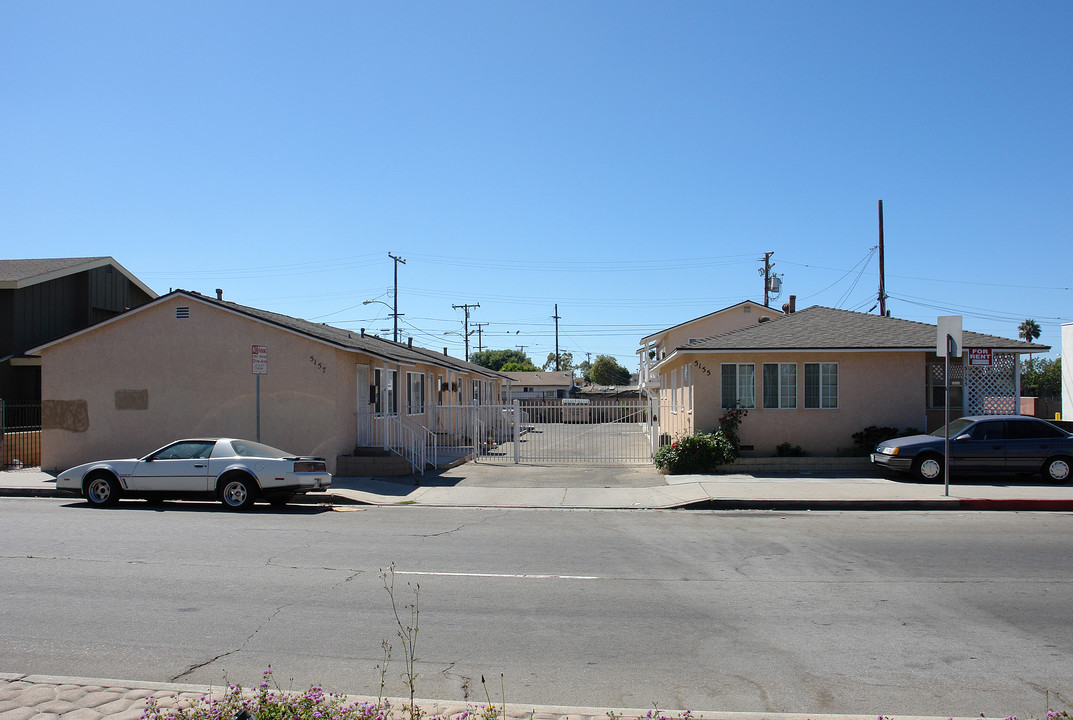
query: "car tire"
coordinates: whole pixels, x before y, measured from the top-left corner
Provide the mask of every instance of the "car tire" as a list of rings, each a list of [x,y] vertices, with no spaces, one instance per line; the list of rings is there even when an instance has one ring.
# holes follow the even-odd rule
[[[121,488],[117,479],[108,473],[98,472],[87,478],[84,487],[84,497],[90,505],[97,507],[108,507],[113,506],[118,502],[121,492]]]
[[[232,475],[222,480],[220,486],[220,500],[228,510],[237,511],[244,511],[253,507],[258,491],[257,485],[249,476]]]
[[[924,453],[913,460],[911,472],[914,478],[921,482],[928,483],[933,483],[942,482],[944,469],[942,456],[934,453]]]
[[[1071,460],[1067,457],[1058,457],[1049,459],[1044,463],[1041,473],[1045,481],[1052,484],[1064,484],[1070,481],[1070,470]]]

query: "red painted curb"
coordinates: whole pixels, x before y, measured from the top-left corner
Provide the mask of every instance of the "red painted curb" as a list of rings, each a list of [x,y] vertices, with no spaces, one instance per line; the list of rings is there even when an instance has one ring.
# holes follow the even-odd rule
[[[989,511],[994,510],[1019,511],[1042,511],[1065,512],[1073,511],[1073,500],[1063,499],[1011,499],[965,498],[960,501],[961,509]]]

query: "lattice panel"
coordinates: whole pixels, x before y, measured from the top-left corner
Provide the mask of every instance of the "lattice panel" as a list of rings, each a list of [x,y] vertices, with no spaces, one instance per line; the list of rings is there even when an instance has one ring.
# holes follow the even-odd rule
[[[991,367],[965,367],[966,381],[965,387],[966,397],[966,414],[973,415],[1019,414],[1019,405],[1016,387],[1016,375],[1017,355],[1009,353],[994,353]]]

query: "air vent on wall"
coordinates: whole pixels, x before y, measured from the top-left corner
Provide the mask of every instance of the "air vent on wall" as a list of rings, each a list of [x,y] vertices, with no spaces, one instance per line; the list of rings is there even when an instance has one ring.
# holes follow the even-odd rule
[[[187,306],[181,306],[176,308],[176,319],[189,319],[190,315],[190,308]]]

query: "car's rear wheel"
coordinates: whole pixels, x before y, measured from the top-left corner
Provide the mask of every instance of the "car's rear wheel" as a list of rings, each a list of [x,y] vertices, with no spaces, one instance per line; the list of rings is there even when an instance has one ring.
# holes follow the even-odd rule
[[[943,481],[943,461],[941,456],[933,453],[926,453],[917,457],[912,464],[912,473],[915,478],[921,482],[931,483]]]
[[[1042,476],[1047,482],[1055,484],[1063,484],[1069,482],[1070,478],[1070,466],[1071,462],[1070,458],[1064,457],[1058,457],[1047,460],[1042,469]]]
[[[257,497],[257,485],[251,478],[235,475],[225,478],[222,482],[220,490],[221,501],[228,510],[241,511],[251,509]]]
[[[106,473],[96,473],[87,478],[84,488],[84,496],[91,505],[98,507],[104,507],[113,506],[118,502],[121,490],[118,480],[113,476]]]

